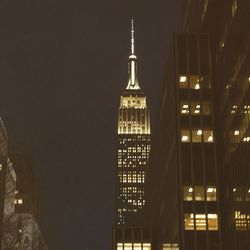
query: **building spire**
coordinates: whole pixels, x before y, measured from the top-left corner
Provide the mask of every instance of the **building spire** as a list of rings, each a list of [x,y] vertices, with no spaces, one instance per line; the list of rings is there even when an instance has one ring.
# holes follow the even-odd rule
[[[140,88],[139,83],[138,85],[137,70],[137,58],[135,54],[135,34],[134,25],[134,21],[135,20],[131,19],[131,53],[129,57],[128,68],[128,72],[129,76],[128,81],[127,90],[139,90]]]
[[[134,34],[134,21],[135,20],[131,19],[131,55],[134,55],[135,51],[135,47]]]

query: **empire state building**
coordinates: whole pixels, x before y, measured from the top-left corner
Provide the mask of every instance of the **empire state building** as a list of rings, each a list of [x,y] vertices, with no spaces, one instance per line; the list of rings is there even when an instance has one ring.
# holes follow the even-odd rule
[[[145,203],[145,176],[150,149],[150,118],[149,111],[147,107],[146,97],[141,88],[138,81],[137,70],[137,57],[135,53],[135,45],[134,24],[132,19],[131,24],[131,49],[128,61],[128,83],[120,98],[120,105],[118,115],[118,141],[117,174],[117,225],[127,225],[136,223],[136,220],[141,216]]]

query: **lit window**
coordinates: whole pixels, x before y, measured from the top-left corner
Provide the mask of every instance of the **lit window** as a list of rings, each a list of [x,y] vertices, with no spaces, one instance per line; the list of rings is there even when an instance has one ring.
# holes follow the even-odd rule
[[[134,243],[134,247],[133,245],[134,248],[132,249],[137,250],[141,250],[142,248],[142,244],[140,243]]]
[[[194,199],[197,201],[204,201],[205,199],[205,191],[204,193],[205,187],[203,186],[194,186],[194,188],[190,186],[184,186],[183,191],[184,201],[192,201],[193,199],[193,190],[194,192]],[[216,201],[216,187],[214,186],[208,186],[206,189],[206,195],[207,201]]]
[[[197,83],[195,86],[195,89],[200,89],[200,84]]]
[[[234,135],[239,135],[239,130],[235,130],[234,133]]]
[[[204,191],[204,187],[202,186],[195,186],[194,189],[195,193],[194,191],[195,200],[198,201],[204,201],[205,199]]]
[[[242,211],[235,211],[235,227],[237,231],[243,231],[250,230],[250,214],[246,214],[241,212]]]
[[[179,87],[182,88],[188,88],[188,85],[187,76],[181,75],[183,76],[179,76]]]
[[[179,79],[180,82],[182,83],[187,81],[187,77],[185,76],[180,76]]]
[[[202,142],[202,130],[198,129],[200,130],[192,130],[192,142],[197,143],[198,142]]]
[[[172,244],[166,243],[164,243],[162,247],[162,250],[179,250],[178,244],[176,243]]]
[[[18,204],[21,204],[19,205],[23,204],[23,199],[18,199]]]
[[[205,143],[212,143],[214,139],[213,138],[213,131],[211,130],[204,130],[203,133],[203,138]]]
[[[188,130],[182,130],[181,133],[181,141],[184,142],[190,142],[190,131]]]
[[[216,214],[208,214],[207,218],[208,222],[208,230],[218,230],[218,215]]]
[[[216,187],[212,186],[214,187],[207,187],[207,194],[206,192],[207,197],[207,201],[216,201]]]
[[[195,215],[191,213],[192,214],[185,214],[185,230],[195,230],[193,229],[200,230],[207,230],[208,227],[208,230],[218,230],[218,215],[216,214],[207,214],[207,218],[206,219],[206,214],[195,214]]]
[[[187,102],[182,102],[181,105],[181,114],[188,114],[189,112],[189,106]]]
[[[193,199],[193,188],[189,186],[184,186],[184,190],[182,191],[184,191],[183,196],[184,194],[184,201],[192,201]]]
[[[143,250],[151,250],[151,243],[143,243]]]
[[[190,81],[190,88],[194,89],[198,89],[196,90],[200,89],[200,83],[199,85],[200,80],[198,76],[196,75],[190,75],[190,79],[189,77]]]

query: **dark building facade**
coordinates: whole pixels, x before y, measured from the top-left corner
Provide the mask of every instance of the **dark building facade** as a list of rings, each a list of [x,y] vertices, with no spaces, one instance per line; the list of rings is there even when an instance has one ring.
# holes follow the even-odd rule
[[[249,25],[250,19],[250,1],[246,0],[223,0],[221,1],[207,0],[205,1],[185,1],[187,2],[183,9],[184,13],[183,28],[186,32],[208,32],[210,36],[213,71],[215,119],[218,154],[218,164],[219,168],[221,201],[221,210],[223,211],[221,220],[223,236],[223,243],[224,249],[234,249],[245,250],[250,249],[250,152],[250,77],[250,29]]]
[[[116,221],[117,225],[133,225],[138,222],[142,214],[143,209],[145,205],[145,189],[144,185],[146,168],[150,150],[150,121],[149,112],[146,101],[146,97],[139,85],[137,74],[137,59],[134,48],[134,31],[133,22],[132,20],[131,39],[131,52],[128,63],[129,71],[128,83],[126,89],[122,94],[120,100],[120,105],[118,115],[118,129],[117,174],[117,217]]]
[[[244,250],[250,249],[250,119],[250,0],[224,0],[220,1],[212,0],[182,0],[182,14],[183,18],[182,33],[174,35],[173,44],[168,61],[166,79],[162,88],[161,110],[156,134],[153,139],[148,174],[146,178],[148,198],[147,217],[149,222],[153,229],[153,248],[158,249],[165,249],[166,244],[178,243],[180,250],[221,249]]]
[[[152,232],[150,228],[143,227],[139,227],[133,226],[135,227],[128,226],[130,227],[122,226],[118,226],[113,228],[112,241],[113,239],[113,250],[151,250],[152,236]]]
[[[156,134],[154,138],[149,170],[146,179],[149,196],[148,217],[155,234],[153,242],[155,249],[165,249],[167,244],[178,244],[181,249],[200,249],[221,249],[221,235],[218,187],[217,168],[212,101],[212,94],[210,52],[208,35],[204,34],[199,35],[193,34],[175,34],[173,41],[173,49],[169,64],[166,82],[163,87],[160,117]]]

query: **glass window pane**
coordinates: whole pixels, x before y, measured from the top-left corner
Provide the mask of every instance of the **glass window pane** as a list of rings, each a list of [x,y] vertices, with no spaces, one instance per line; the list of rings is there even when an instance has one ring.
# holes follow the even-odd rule
[[[179,87],[182,88],[188,88],[188,80],[187,76],[183,75],[180,75],[179,78]]]
[[[195,89],[200,89],[200,81],[198,76],[196,75],[190,75],[189,82],[190,80],[190,88]]]
[[[200,129],[196,130],[193,130],[192,133],[192,142],[197,143],[198,142],[202,142],[202,130]]]
[[[196,230],[206,230],[206,214],[196,214],[195,217],[196,226]]]
[[[182,115],[185,115],[189,114],[189,103],[187,102],[181,102],[180,107],[180,111]]]
[[[192,102],[191,105],[191,114],[194,115],[200,115],[201,113],[201,106],[200,102]]]
[[[217,214],[208,214],[208,219],[207,217],[208,221],[208,229],[211,230],[218,230],[218,218]]]
[[[194,188],[195,196],[195,200],[198,201],[204,201],[205,199],[204,191],[204,187],[202,186],[195,186]]]
[[[204,130],[203,133],[204,138],[204,142],[209,143],[213,143],[213,131],[211,130]]]
[[[181,133],[181,141],[184,142],[190,142],[190,131],[188,130],[182,130]]]
[[[208,102],[203,102],[202,105],[202,114],[205,115],[210,115],[210,103]]]
[[[184,217],[185,223],[185,230],[194,230],[194,218],[193,214],[185,214],[185,219]]]
[[[208,186],[207,189],[207,201],[216,201],[216,187],[214,186]]]
[[[184,201],[192,201],[193,199],[193,188],[190,186],[184,186]]]

